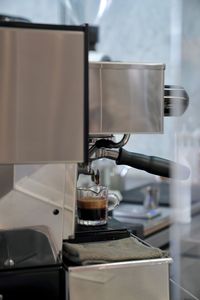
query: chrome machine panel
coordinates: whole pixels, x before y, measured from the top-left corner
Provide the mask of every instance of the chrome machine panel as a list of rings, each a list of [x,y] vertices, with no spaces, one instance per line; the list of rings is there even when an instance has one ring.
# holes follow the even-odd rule
[[[100,62],[98,63],[90,63],[89,68],[89,100],[90,108],[89,112],[90,122],[90,134],[119,133],[161,133],[163,129],[164,103],[164,73],[165,65],[161,64],[120,63],[106,62]]]
[[[83,162],[87,154],[87,95],[87,72],[88,68],[85,32],[84,27],[72,27],[66,26],[17,23],[1,23],[0,28],[0,146],[0,163],[15,163],[66,162]]]
[[[125,300],[142,300],[146,299],[153,300],[169,300],[169,264],[172,260],[169,258],[164,259],[156,259],[137,261],[131,261],[116,263],[87,266],[75,267],[70,267],[68,273],[69,295],[68,300],[84,300],[92,298],[95,294],[95,300],[99,300],[103,299],[108,300],[114,300],[122,298]]]

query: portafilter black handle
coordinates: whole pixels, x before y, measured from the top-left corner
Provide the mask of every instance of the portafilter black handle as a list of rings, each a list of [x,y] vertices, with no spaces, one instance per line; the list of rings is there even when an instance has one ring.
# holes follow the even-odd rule
[[[122,147],[119,152],[119,155],[116,161],[117,165],[127,165],[131,167],[146,171],[146,172],[164,177],[172,178],[175,177],[176,179],[185,180],[189,178],[190,172],[189,168],[185,166],[176,163],[169,160],[153,156],[149,156],[137,153],[130,152],[125,150]]]

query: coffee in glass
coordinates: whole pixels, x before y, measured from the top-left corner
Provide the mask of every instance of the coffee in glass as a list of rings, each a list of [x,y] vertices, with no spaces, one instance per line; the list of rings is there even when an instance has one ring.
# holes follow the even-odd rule
[[[119,204],[119,200],[118,196],[113,193],[108,192],[108,187],[100,186],[96,185],[98,186],[94,186],[87,188],[77,188],[77,216],[78,224],[90,226],[103,225],[107,223],[108,213],[112,209]]]

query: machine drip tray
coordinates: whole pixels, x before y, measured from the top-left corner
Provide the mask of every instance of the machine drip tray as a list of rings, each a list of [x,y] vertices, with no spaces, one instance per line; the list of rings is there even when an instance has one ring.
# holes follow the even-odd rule
[[[125,238],[130,236],[130,233],[137,236],[141,238],[143,238],[143,225],[141,224],[136,224],[132,225],[130,224],[122,223],[112,217],[109,217],[108,223],[106,225],[94,226],[90,226],[76,225],[75,236],[74,240],[70,240],[70,242],[78,243],[85,242],[89,242],[102,241],[118,239]]]
[[[15,230],[6,230],[0,231],[0,269],[22,268],[27,267],[41,266],[55,264],[55,259],[50,242],[47,236],[43,233],[39,231],[31,229],[19,229]]]

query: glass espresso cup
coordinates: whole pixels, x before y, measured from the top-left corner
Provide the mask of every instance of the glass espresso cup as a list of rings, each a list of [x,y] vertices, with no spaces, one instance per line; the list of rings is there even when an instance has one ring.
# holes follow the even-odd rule
[[[104,186],[94,186],[87,188],[77,188],[77,220],[78,224],[89,226],[103,225],[107,223],[108,215],[108,211],[113,210],[119,203],[119,199],[117,195],[108,191],[108,188]]]

